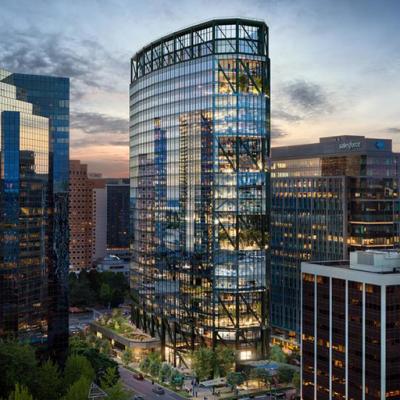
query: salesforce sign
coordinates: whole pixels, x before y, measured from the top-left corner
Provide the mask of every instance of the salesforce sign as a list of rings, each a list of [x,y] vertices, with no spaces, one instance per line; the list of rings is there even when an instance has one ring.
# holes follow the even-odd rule
[[[348,151],[357,150],[361,148],[362,144],[362,142],[360,141],[355,142],[351,141],[347,142],[344,142],[339,144],[339,150],[344,151]]]

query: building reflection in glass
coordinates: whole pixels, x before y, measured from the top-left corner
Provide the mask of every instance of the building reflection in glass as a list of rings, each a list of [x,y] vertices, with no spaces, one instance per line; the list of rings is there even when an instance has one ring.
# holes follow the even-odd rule
[[[0,336],[14,335],[29,342],[45,344],[52,355],[62,358],[65,354],[68,338],[68,310],[67,287],[68,259],[68,197],[69,123],[69,80],[65,78],[19,74],[0,70],[0,98],[1,128],[0,149],[1,155],[0,210]]]
[[[256,358],[265,353],[266,333],[266,257],[268,224],[267,209],[269,138],[269,70],[267,26],[260,22],[234,19],[211,21],[163,38],[140,51],[132,59],[130,152],[132,263],[132,284],[138,295],[138,303],[133,316],[134,321],[143,328],[161,337],[173,363],[184,362],[184,354],[199,344],[214,345],[220,343],[236,347],[239,357]]]

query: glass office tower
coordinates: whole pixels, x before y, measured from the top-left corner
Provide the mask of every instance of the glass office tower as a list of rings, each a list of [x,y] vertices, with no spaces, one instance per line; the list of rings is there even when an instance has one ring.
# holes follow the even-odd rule
[[[393,248],[399,245],[399,154],[393,153],[391,140],[366,138],[362,136],[339,136],[320,139],[319,143],[272,148],[272,177],[271,181],[272,193],[271,218],[271,324],[276,333],[283,334],[296,341],[300,331],[300,263],[311,261],[327,261],[348,259],[349,251],[358,250]]]
[[[128,179],[109,179],[106,186],[107,192],[107,249],[111,252],[113,250],[120,251],[124,249],[129,249],[129,197],[130,187]]]
[[[264,22],[239,19],[214,20],[179,31],[153,42],[134,55],[131,64],[130,106],[130,144],[132,284],[138,299],[133,311],[133,321],[147,331],[162,338],[164,356],[174,363],[184,362],[184,353],[200,344],[214,346],[220,343],[236,347],[239,360],[254,359],[265,354],[266,338],[266,270],[268,239],[268,195],[269,175],[268,168],[270,133],[270,67],[268,55],[268,29]]]
[[[62,355],[66,348],[68,337],[68,297],[67,289],[69,260],[68,253],[68,192],[69,170],[69,82],[68,78],[10,73],[4,73],[1,78],[4,85],[15,87],[15,99],[29,102],[33,114],[47,118],[49,127],[48,158],[47,222],[46,233],[48,242],[47,246],[48,252],[47,256],[48,288],[49,294],[48,301],[49,309],[48,313],[49,333],[48,339],[49,347],[56,356]]]
[[[46,254],[48,243],[46,235],[47,223],[47,199],[49,164],[49,119],[35,114],[31,103],[17,99],[17,88],[0,81],[0,101],[1,124],[0,154],[1,158],[0,173],[0,337],[17,334],[20,339],[39,344],[46,343],[48,335],[48,308],[47,299],[48,281],[46,277]],[[0,70],[0,80],[2,80],[9,75],[8,71]]]

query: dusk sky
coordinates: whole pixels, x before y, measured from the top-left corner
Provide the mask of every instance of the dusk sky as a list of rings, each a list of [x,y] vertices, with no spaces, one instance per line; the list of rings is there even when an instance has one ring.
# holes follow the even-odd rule
[[[69,76],[71,80],[71,157],[88,163],[91,172],[102,172],[104,176],[128,176],[128,101],[130,57],[145,44],[173,31],[211,18],[236,16],[265,20],[270,29],[270,51],[272,74],[272,146],[312,142],[323,136],[354,134],[394,139],[394,149],[400,151],[400,37],[399,30],[400,0],[235,0],[203,1],[71,0],[67,1],[51,0],[2,0],[0,19],[0,67],[16,72]]]

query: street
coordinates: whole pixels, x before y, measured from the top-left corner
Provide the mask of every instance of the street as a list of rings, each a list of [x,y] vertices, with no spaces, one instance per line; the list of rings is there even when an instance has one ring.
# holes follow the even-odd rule
[[[146,380],[137,380],[133,378],[133,372],[121,366],[119,366],[119,371],[121,379],[124,385],[129,389],[133,390],[135,393],[143,396],[145,400],[154,399],[177,400],[181,400],[185,399],[185,398],[165,388],[165,394],[161,395],[158,395],[152,392],[153,386],[150,381]]]

